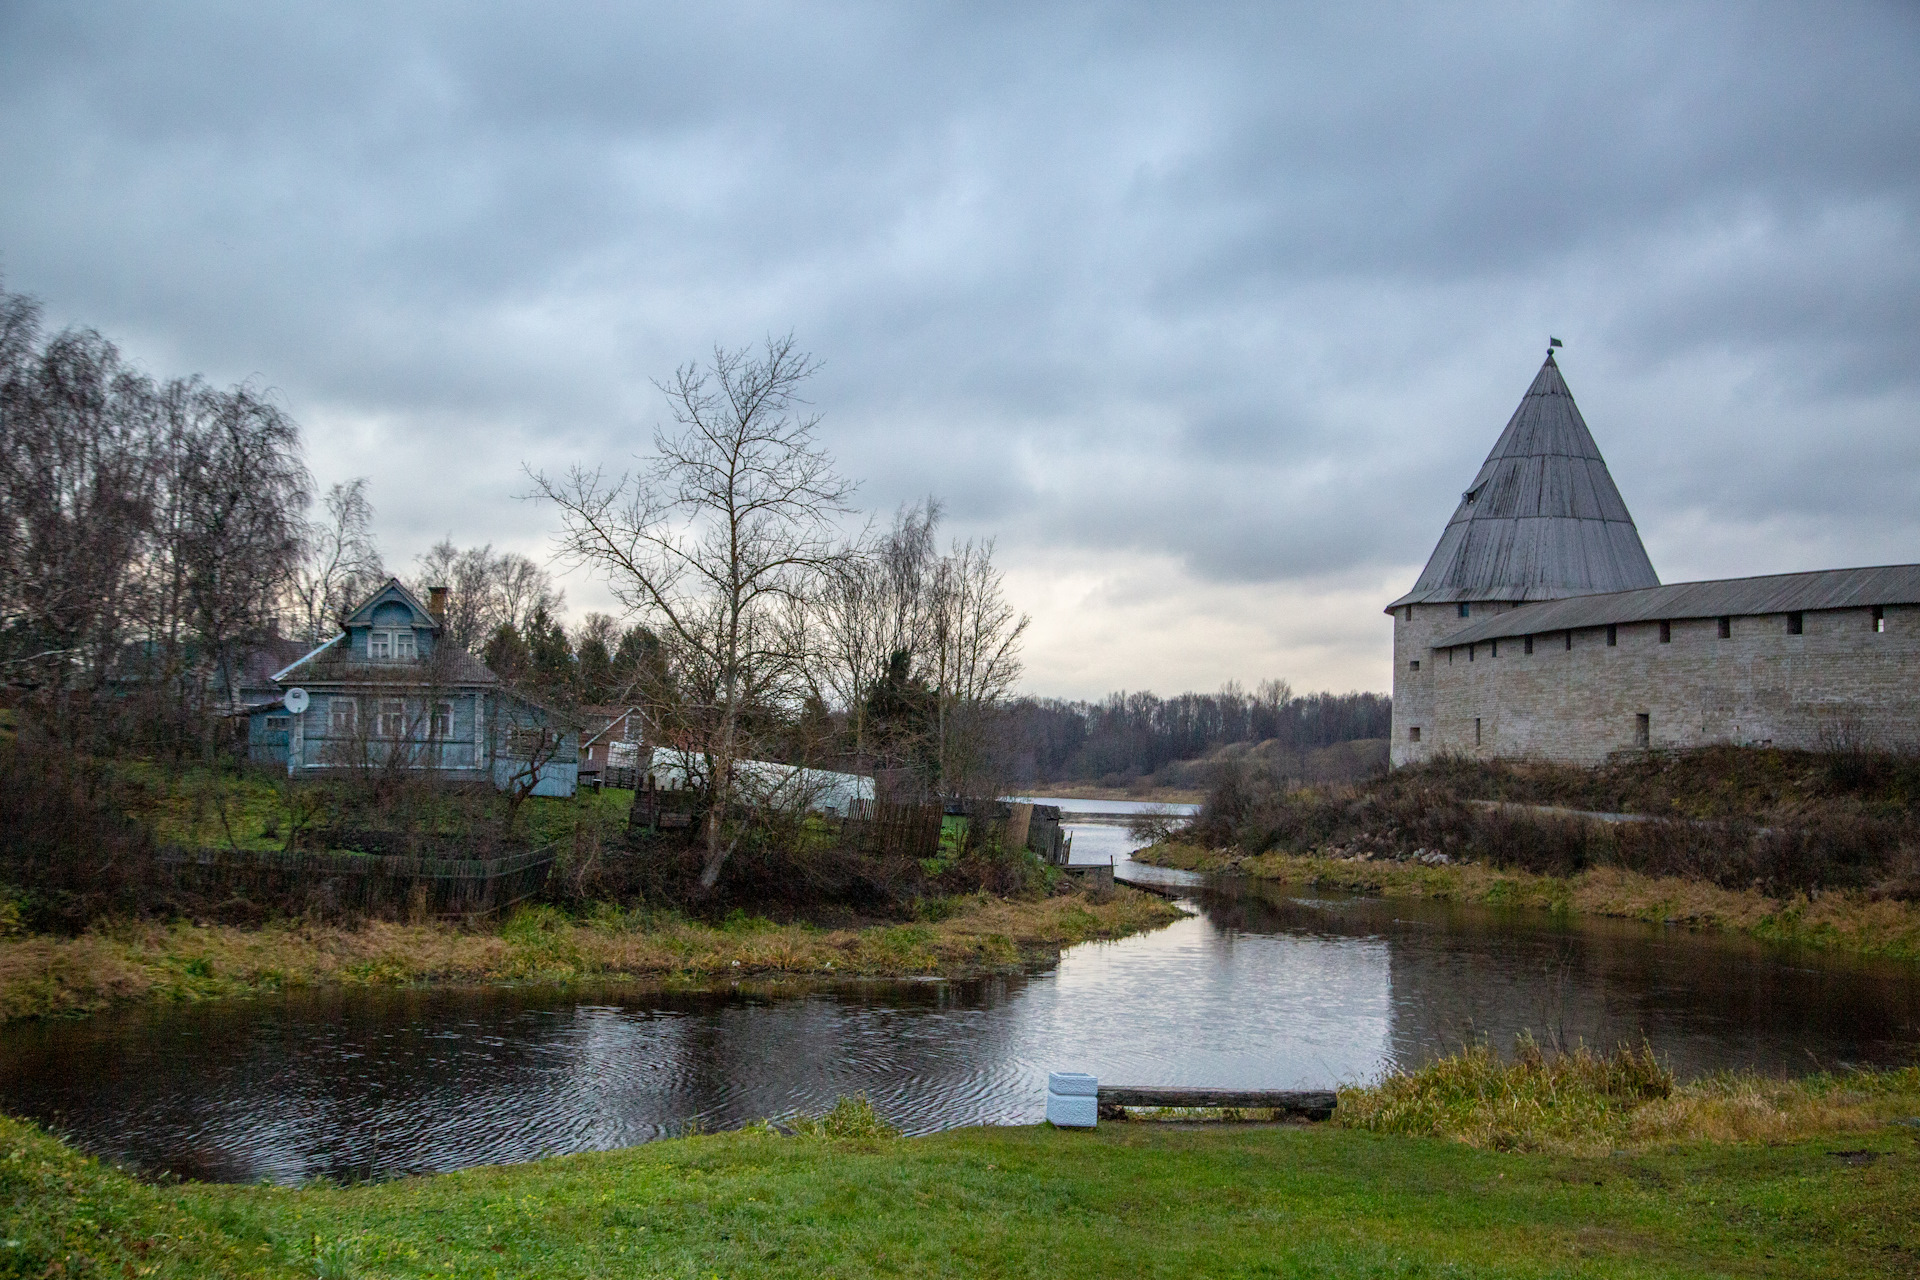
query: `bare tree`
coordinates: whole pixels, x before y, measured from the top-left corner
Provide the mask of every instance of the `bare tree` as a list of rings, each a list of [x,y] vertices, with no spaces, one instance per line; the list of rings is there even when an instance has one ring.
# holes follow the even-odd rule
[[[3,320],[6,365],[0,377],[0,602],[0,634],[5,636],[8,680],[55,691],[102,683],[131,622],[135,576],[153,522],[156,396],[151,381],[124,366],[114,345],[95,332],[69,330],[41,343],[35,303],[9,295]]]
[[[904,662],[909,678],[925,637],[938,558],[934,548],[934,532],[943,514],[940,502],[931,497],[897,510],[892,527],[884,536],[862,538],[847,549],[826,582],[817,603],[821,679],[825,689],[846,711],[856,761],[869,759],[868,714],[873,691]]]
[[[195,380],[173,392],[186,406],[180,449],[170,455],[168,483],[185,489],[186,520],[175,556],[186,566],[187,595],[196,628],[217,671],[229,703],[238,700],[237,646],[270,631],[276,620],[277,591],[298,561],[302,542],[301,513],[310,501],[311,478],[301,460],[298,428],[286,414],[246,385],[219,392]]]
[[[304,525],[301,556],[288,581],[289,603],[301,637],[315,644],[333,634],[341,615],[377,588],[387,576],[372,531],[373,507],[367,496],[367,480],[363,477],[332,485],[322,501],[322,518]]]
[[[460,550],[449,537],[416,559],[416,570],[410,585],[423,597],[431,586],[449,587],[446,622],[447,634],[461,647],[477,653],[501,626],[511,626],[523,636],[536,615],[557,616],[564,607],[564,592],[554,587],[549,572],[527,557],[512,552],[494,553],[490,544]]]
[[[559,507],[563,526],[557,542],[564,557],[602,572],[619,604],[653,624],[665,645],[676,683],[675,730],[708,762],[703,889],[712,889],[733,847],[727,836],[736,761],[751,758],[756,709],[792,703],[804,686],[804,665],[784,616],[791,603],[809,600],[838,560],[831,519],[844,511],[852,489],[813,438],[819,416],[804,412],[799,390],[818,366],[788,338],[768,340],[762,352],[716,348],[711,365],[687,364],[662,386],[676,429],[655,432],[656,460],[643,470],[609,479],[599,470],[576,467],[560,480],[534,473],[536,491]]]
[[[293,557],[311,482],[299,457],[299,429],[282,411],[249,386],[215,390],[196,377],[160,384],[126,365],[114,345],[95,331],[74,329],[43,339],[34,301],[0,291],[0,664],[9,682],[42,690],[49,723],[64,733],[80,719],[60,713],[69,692],[126,679],[194,714],[215,671],[233,692],[236,648],[272,624]]]
[[[1021,673],[1020,642],[1031,620],[1005,600],[1001,572],[991,563],[995,544],[991,541],[956,543],[938,565],[931,593],[931,681],[935,695],[937,759],[941,789],[950,794],[965,791],[977,783],[998,781],[984,776],[990,766],[991,722]]]

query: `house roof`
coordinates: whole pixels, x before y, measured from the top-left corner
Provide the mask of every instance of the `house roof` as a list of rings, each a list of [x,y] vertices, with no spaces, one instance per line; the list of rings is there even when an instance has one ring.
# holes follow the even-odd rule
[[[626,716],[642,716],[640,708],[636,706],[596,705],[584,705],[578,708],[578,714],[582,722],[583,746],[590,744],[608,732]]]
[[[498,677],[477,658],[451,642],[438,643],[429,657],[412,661],[370,662],[356,658],[348,647],[329,645],[275,674],[275,684],[321,684],[409,686],[436,685],[451,687],[491,687],[499,684]]]
[[[1434,649],[1500,638],[1625,623],[1725,616],[1743,616],[1920,603],[1920,564],[1904,564],[1681,583],[1629,591],[1578,596],[1529,604],[1489,616],[1435,640]]]
[[[1545,362],[1457,507],[1413,589],[1388,606],[1389,610],[1408,604],[1475,600],[1530,601],[1657,586],[1659,582],[1624,502],[1550,352]]]
[[[437,633],[441,628],[441,623],[411,591],[396,577],[390,577],[388,581],[342,619],[342,628],[371,625],[371,612],[378,605],[389,600],[397,600],[407,605],[414,613],[412,625],[431,629]]]

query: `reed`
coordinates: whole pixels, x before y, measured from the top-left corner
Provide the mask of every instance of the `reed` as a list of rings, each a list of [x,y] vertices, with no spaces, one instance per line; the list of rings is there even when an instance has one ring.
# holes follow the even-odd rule
[[[1724,1073],[1681,1084],[1648,1046],[1623,1046],[1608,1054],[1580,1047],[1564,1052],[1548,1050],[1523,1037],[1509,1059],[1484,1044],[1469,1046],[1411,1072],[1391,1075],[1370,1086],[1342,1091],[1334,1119],[1340,1126],[1372,1132],[1446,1138],[1482,1149],[1585,1155],[1648,1149],[1678,1142],[1765,1143],[1796,1141],[1818,1135],[1871,1132],[1920,1111],[1920,1068],[1816,1075],[1794,1080],[1777,1080],[1746,1073]]]
[[[471,926],[370,921],[356,927],[287,922],[254,929],[123,920],[102,922],[78,937],[22,936],[0,938],[0,1022],[26,1017],[83,1014],[131,1000],[185,1001],[313,986],[638,980],[698,982],[759,976],[874,977],[1002,972],[1051,959],[1065,946],[1153,929],[1180,917],[1178,910],[1154,896],[1124,888],[1100,902],[1073,892],[1023,901],[976,895],[924,905],[927,920],[839,929],[767,921],[737,912],[725,922],[699,922],[673,913],[626,910],[607,903],[574,914],[545,904],[520,908],[503,922]]]
[[[1652,876],[1615,867],[1596,867],[1568,876],[1544,875],[1474,863],[1435,866],[1384,859],[1303,856],[1276,852],[1249,856],[1234,849],[1211,849],[1173,842],[1134,853],[1136,861],[1206,874],[1240,875],[1319,888],[1393,898],[1420,898],[1637,920],[1692,929],[1743,934],[1767,942],[1898,960],[1920,960],[1920,903],[1856,889],[1770,895],[1756,888],[1733,888],[1677,876]]]

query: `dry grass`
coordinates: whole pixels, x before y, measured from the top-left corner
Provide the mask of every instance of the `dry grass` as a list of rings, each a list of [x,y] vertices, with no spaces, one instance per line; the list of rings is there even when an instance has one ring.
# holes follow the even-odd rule
[[[1137,861],[1209,873],[1229,873],[1386,897],[1411,897],[1525,907],[1743,933],[1761,939],[1849,953],[1909,960],[1920,959],[1920,903],[1875,899],[1867,892],[1850,890],[1776,898],[1752,889],[1732,890],[1702,881],[1643,875],[1618,868],[1597,867],[1566,878],[1499,869],[1475,862],[1434,867],[1411,862],[1351,860],[1272,853],[1253,856],[1180,844],[1165,844],[1133,854]]]
[[[606,906],[583,918],[542,907],[523,909],[503,924],[475,927],[371,922],[357,928],[292,923],[254,929],[121,922],[99,926],[78,938],[22,937],[0,939],[0,1022],[26,1017],[86,1013],[135,999],[190,1000],[325,984],[556,982],[629,978],[698,979],[776,974],[839,976],[959,975],[1009,970],[1050,958],[1066,945],[1153,929],[1179,917],[1177,909],[1150,895],[1125,888],[1100,902],[1076,894],[1021,901],[978,896],[945,901],[941,920],[836,931],[739,917],[715,926],[664,914],[623,912]]]
[[[1555,1054],[1522,1039],[1512,1060],[1504,1060],[1483,1044],[1365,1088],[1342,1090],[1334,1121],[1345,1127],[1384,1133],[1447,1137],[1477,1148],[1582,1155],[1648,1148],[1677,1142],[1780,1143],[1827,1135],[1873,1131],[1920,1113],[1920,1068],[1776,1080],[1734,1072],[1679,1085],[1648,1047],[1625,1047],[1604,1056],[1583,1048]]]

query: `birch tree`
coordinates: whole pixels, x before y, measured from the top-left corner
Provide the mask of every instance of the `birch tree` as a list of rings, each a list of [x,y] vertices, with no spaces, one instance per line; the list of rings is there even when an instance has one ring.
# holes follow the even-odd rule
[[[367,494],[367,480],[363,477],[331,486],[322,501],[322,518],[307,523],[304,530],[303,554],[291,577],[288,592],[300,637],[315,644],[332,636],[342,615],[372,592],[384,580],[385,570],[372,532],[373,508]]]
[[[636,471],[613,477],[579,466],[558,479],[534,473],[535,492],[558,506],[563,524],[556,543],[563,558],[599,571],[622,608],[649,624],[662,641],[678,694],[665,727],[700,759],[707,793],[701,890],[712,890],[738,839],[739,826],[730,826],[738,762],[752,758],[760,710],[791,705],[804,688],[804,655],[786,618],[793,606],[815,599],[825,578],[842,558],[833,524],[853,490],[815,439],[819,416],[808,411],[800,393],[819,365],[788,338],[769,339],[761,350],[715,348],[711,364],[688,363],[661,387],[674,423],[655,431],[655,459]]]

